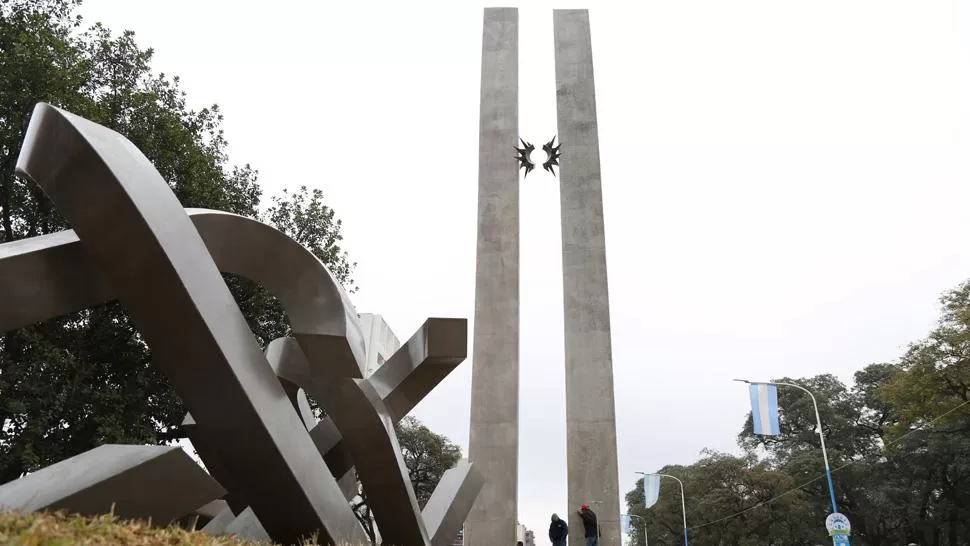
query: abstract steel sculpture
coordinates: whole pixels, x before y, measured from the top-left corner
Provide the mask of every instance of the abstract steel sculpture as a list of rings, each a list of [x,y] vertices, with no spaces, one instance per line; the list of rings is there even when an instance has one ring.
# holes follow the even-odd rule
[[[187,515],[187,506],[207,507],[212,532],[238,528],[288,544],[314,534],[326,542],[364,543],[367,538],[347,502],[347,476],[353,467],[369,495],[372,511],[385,543],[402,546],[451,543],[483,484],[482,476],[467,461],[446,472],[422,513],[419,509],[392,427],[466,357],[467,325],[465,319],[431,319],[375,374],[363,377],[364,342],[353,306],[335,279],[312,253],[270,226],[233,214],[180,207],[172,191],[144,155],[122,135],[44,103],[36,105],[17,165],[18,173],[39,185],[75,230],[0,245],[0,280],[0,326],[0,333],[116,299],[123,304],[153,352],[153,358],[187,406],[186,428],[212,477],[186,504],[147,495],[139,516],[162,514],[160,522]],[[219,272],[236,274],[262,283],[281,302],[291,321],[292,337],[275,340],[263,355]],[[132,464],[123,457],[106,457],[101,453],[103,481],[114,479]],[[0,507],[18,506],[16,493],[32,475],[0,487]],[[318,422],[307,411],[306,392],[326,408],[328,419]],[[95,488],[76,472],[59,472],[67,486]],[[211,504],[223,491],[228,490],[227,505]],[[163,495],[176,496],[184,492],[164,490]]]
[[[179,446],[117,445],[102,445],[79,455],[49,466],[0,487],[0,493],[7,508],[28,511],[69,509],[73,512],[90,516],[111,512],[120,517],[130,519],[151,519],[163,526],[225,494],[222,486],[209,476]],[[146,490],[154,491],[155,495],[145,496]]]

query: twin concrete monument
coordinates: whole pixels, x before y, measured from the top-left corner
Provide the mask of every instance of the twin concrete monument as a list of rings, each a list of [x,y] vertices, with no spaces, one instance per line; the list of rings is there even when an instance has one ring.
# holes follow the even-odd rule
[[[565,340],[568,498],[570,517],[570,544],[582,544],[582,524],[574,513],[581,503],[590,503],[599,516],[602,546],[620,545],[618,477],[609,310],[603,212],[590,28],[588,10],[554,10],[555,69],[560,172]],[[464,534],[466,546],[490,546],[513,544],[517,513],[519,334],[519,166],[515,151],[518,140],[518,13],[516,8],[485,9],[482,54],[479,153],[478,228],[472,390],[469,457],[487,481],[467,521]]]
[[[39,186],[74,229],[0,245],[0,333],[120,299],[153,352],[153,360],[191,410],[183,424],[205,465],[205,471],[174,446],[102,446],[0,486],[0,509],[64,509],[87,514],[109,512],[164,524],[188,516],[208,518],[205,529],[218,535],[237,531],[290,544],[315,532],[325,542],[366,540],[347,502],[357,492],[355,475],[365,489],[384,543],[398,546],[449,545],[464,521],[466,546],[514,545],[517,514],[519,299],[518,16],[516,8],[485,9],[482,59],[478,228],[470,460],[446,472],[425,508],[418,507],[393,426],[465,358],[467,335],[464,319],[431,319],[372,375],[365,364],[369,351],[357,315],[341,287],[314,255],[284,234],[256,220],[217,211],[181,208],[169,186],[144,155],[120,134],[43,103],[35,108],[17,165],[19,173]],[[603,546],[619,546],[619,502],[610,329],[603,215],[589,19],[586,10],[555,10],[554,15],[564,287],[568,490],[572,545],[581,542],[582,526],[573,510],[588,502],[599,514]],[[262,352],[221,277],[225,272],[260,282],[280,301],[290,319],[293,335],[275,340]],[[318,421],[308,409],[307,393],[325,408],[328,417]]]

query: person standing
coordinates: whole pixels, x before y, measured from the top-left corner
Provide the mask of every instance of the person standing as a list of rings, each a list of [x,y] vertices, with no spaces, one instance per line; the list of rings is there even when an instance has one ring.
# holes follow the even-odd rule
[[[588,504],[582,504],[578,512],[583,522],[585,535],[586,546],[598,546],[598,527],[596,514],[591,510]]]
[[[552,514],[551,518],[551,522],[549,530],[549,538],[553,545],[554,546],[566,546],[567,541],[568,529],[567,523],[556,514]]]

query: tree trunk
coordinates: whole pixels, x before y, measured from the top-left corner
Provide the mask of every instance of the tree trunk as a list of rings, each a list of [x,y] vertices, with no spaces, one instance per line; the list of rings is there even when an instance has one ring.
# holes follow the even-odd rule
[[[14,174],[5,172],[10,166],[8,161],[4,161],[0,169],[0,201],[0,222],[2,222],[3,233],[2,242],[10,242],[14,240],[14,236],[11,217],[12,213],[10,205],[13,188],[13,182]]]
[[[955,511],[951,511],[948,520],[949,525],[948,536],[949,546],[961,546],[958,535],[959,533],[959,520]]]

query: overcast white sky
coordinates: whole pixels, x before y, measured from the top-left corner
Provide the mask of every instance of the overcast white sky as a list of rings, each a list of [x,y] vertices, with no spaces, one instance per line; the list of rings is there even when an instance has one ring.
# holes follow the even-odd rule
[[[551,8],[590,6],[608,246],[621,491],[632,488],[637,472],[693,461],[704,446],[731,452],[748,406],[745,388],[729,380],[833,373],[846,380],[867,363],[892,359],[933,325],[938,294],[969,277],[970,128],[967,9],[961,2],[872,0],[797,2],[697,0],[571,4],[521,0],[520,7],[520,131],[531,142],[544,142],[556,132]],[[155,47],[155,70],[180,75],[193,106],[217,102],[223,109],[232,162],[254,164],[268,196],[303,184],[321,189],[343,222],[347,249],[357,263],[358,310],[381,313],[404,340],[429,316],[473,317],[482,3],[476,2],[290,2],[85,0],[82,12],[88,21],[135,31],[140,45]],[[521,185],[521,370],[519,518],[543,540],[551,512],[566,513],[564,392],[559,200],[556,180],[539,169]],[[414,412],[431,427],[467,447],[471,364],[468,360]]]

